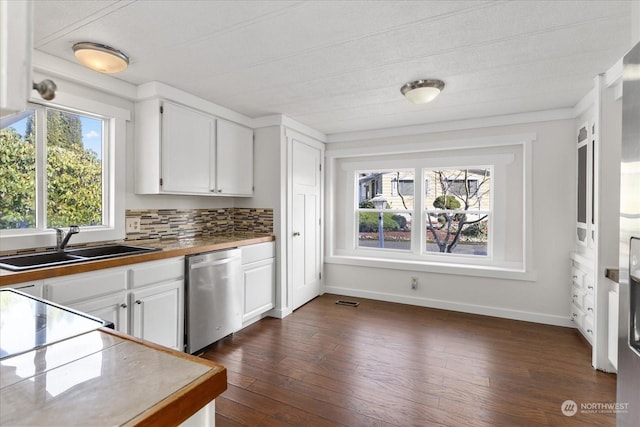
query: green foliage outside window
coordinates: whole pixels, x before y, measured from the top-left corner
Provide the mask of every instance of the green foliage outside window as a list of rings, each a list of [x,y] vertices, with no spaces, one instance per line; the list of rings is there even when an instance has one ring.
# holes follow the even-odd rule
[[[47,158],[46,162],[47,214],[47,227],[67,226],[74,223],[83,226],[92,225],[102,224],[102,161],[95,152],[83,146],[81,120],[77,115],[57,110],[47,109]],[[35,208],[35,125],[32,114],[27,120],[24,138],[11,127],[0,130],[0,229],[31,228],[36,227]]]

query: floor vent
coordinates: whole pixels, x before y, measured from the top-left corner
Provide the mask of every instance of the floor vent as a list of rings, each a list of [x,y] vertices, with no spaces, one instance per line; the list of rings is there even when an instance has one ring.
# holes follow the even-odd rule
[[[337,300],[336,303],[338,305],[343,305],[347,306],[356,307],[359,305],[359,302],[349,301],[341,300]]]

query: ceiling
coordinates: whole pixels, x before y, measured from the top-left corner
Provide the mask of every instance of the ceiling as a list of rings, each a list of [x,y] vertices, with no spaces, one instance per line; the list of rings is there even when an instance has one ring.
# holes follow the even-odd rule
[[[573,107],[593,86],[593,77],[608,70],[631,46],[631,1],[164,1],[43,1],[35,1],[35,49],[75,63],[71,47],[78,41],[91,41],[110,45],[127,53],[131,59],[130,68],[114,77],[133,84],[160,81],[253,118],[280,113],[324,133],[329,134]],[[435,77],[447,83],[441,95],[430,104],[415,106],[401,96],[400,87],[408,81]]]

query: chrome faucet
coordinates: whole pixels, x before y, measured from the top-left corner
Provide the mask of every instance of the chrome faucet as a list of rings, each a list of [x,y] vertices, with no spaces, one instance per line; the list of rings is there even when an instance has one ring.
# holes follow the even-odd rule
[[[78,225],[71,225],[68,232],[66,233],[60,228],[54,228],[56,231],[56,250],[60,252],[64,251],[72,235],[76,234],[80,232]]]

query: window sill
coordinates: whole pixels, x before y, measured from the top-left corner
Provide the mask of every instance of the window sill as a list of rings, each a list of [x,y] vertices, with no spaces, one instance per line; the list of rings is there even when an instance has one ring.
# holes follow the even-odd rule
[[[431,262],[427,261],[407,260],[391,260],[387,258],[364,257],[339,255],[340,256],[329,256],[325,258],[325,264],[332,264],[378,268],[415,271],[466,276],[493,278],[536,282],[537,276],[536,271],[526,271],[521,269],[515,268],[495,266],[486,266]]]
[[[56,238],[55,231],[51,230],[20,233],[0,233],[0,251],[4,252],[9,251],[16,251],[37,248],[53,248],[56,244]],[[69,245],[93,243],[104,241],[120,240],[125,238],[125,234],[124,227],[115,228],[99,227],[91,227],[83,229],[77,234],[71,237]],[[63,230],[66,232],[68,228],[63,226]]]

